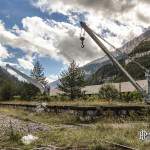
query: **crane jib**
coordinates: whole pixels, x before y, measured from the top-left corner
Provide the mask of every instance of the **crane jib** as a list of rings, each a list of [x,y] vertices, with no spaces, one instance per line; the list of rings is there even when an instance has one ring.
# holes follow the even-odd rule
[[[33,79],[20,71],[13,67],[8,64],[6,64],[6,68],[8,68],[12,70],[17,73],[17,74],[21,76],[25,79],[30,83],[37,87],[41,92],[42,93],[44,93],[45,89],[43,85],[37,81],[38,80]]]
[[[143,88],[136,82],[133,78],[123,67],[117,60],[109,51],[105,46],[98,38],[94,33],[86,24],[87,23],[81,22],[80,21],[81,26],[89,35],[95,42],[104,52],[115,65],[116,63],[116,65],[126,76],[135,88],[145,97],[147,97],[147,95]]]

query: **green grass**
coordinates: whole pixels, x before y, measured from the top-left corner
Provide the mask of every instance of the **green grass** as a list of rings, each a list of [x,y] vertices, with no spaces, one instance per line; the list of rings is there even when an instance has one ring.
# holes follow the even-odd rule
[[[137,122],[122,120],[122,122],[125,122],[124,125],[119,123],[119,121],[114,118],[109,118],[99,119],[94,122],[87,124],[86,125],[78,121],[75,116],[67,114],[68,113],[62,114],[58,114],[52,113],[48,114],[44,113],[39,114],[33,113],[27,111],[2,108],[0,110],[0,114],[4,114],[12,117],[20,119],[27,122],[33,121],[34,122],[40,122],[45,124],[51,128],[48,132],[43,132],[41,131],[33,133],[35,135],[39,137],[39,140],[32,144],[27,146],[23,145],[17,138],[13,141],[7,138],[7,139],[3,138],[3,143],[0,139],[0,145],[4,145],[9,147],[13,146],[14,147],[19,147],[23,149],[33,149],[31,148],[36,147],[39,145],[54,145],[67,147],[68,146],[87,146],[91,149],[101,149],[99,148],[107,149],[111,147],[109,144],[105,143],[105,141],[113,142],[126,145],[143,150],[149,150],[150,144],[139,140],[138,132],[142,129],[144,129],[148,131],[150,131],[150,126],[146,126],[147,120],[147,118],[144,124],[144,120],[141,122],[137,120],[135,120],[139,122]],[[71,127],[66,125],[74,125]],[[85,126],[80,126],[83,125]]]

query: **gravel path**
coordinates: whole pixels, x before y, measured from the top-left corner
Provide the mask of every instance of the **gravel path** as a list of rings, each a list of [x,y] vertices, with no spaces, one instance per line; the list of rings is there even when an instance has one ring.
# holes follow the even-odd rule
[[[27,133],[30,133],[38,131],[48,131],[49,129],[49,127],[44,124],[40,123],[35,123],[27,121],[26,123],[25,121],[12,117],[2,114],[0,114],[0,131],[8,128],[8,129],[12,127],[14,130]]]

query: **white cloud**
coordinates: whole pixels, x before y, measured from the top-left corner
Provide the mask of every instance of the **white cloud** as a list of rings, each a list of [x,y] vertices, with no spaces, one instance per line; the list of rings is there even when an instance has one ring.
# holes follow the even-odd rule
[[[79,38],[80,32],[80,28],[64,22],[57,22],[53,20],[49,20],[45,21],[39,17],[27,17],[22,20],[24,30],[18,30],[17,28],[17,32],[16,34],[11,32],[11,31],[6,30],[3,24],[1,24],[0,33],[0,40],[3,44],[8,45],[22,49],[23,51],[32,56],[35,52],[41,55],[42,56],[49,56],[54,59],[57,60],[61,60],[64,62],[62,63],[67,63],[73,59],[77,61],[80,65],[82,65],[86,62],[90,61],[98,57],[99,57],[99,51],[98,49],[89,37],[88,38],[85,49],[80,48],[80,42]],[[23,61],[19,59],[20,63],[21,63],[25,62]]]
[[[19,65],[26,69],[31,69],[33,66],[32,58],[34,53],[38,53],[41,57],[46,56],[56,60],[61,60],[65,64],[74,59],[80,65],[86,64],[86,63],[102,56],[103,54],[89,36],[86,35],[85,48],[81,50],[79,38],[80,32],[80,27],[76,26],[80,20],[80,15],[83,15],[88,25],[98,33],[105,36],[106,39],[117,47],[121,46],[123,42],[125,42],[142,33],[144,28],[149,26],[149,1],[147,0],[139,1],[141,0],[121,0],[123,1],[117,0],[71,0],[57,0],[53,1],[47,0],[33,0],[33,5],[38,8],[51,14],[54,12],[58,12],[68,16],[68,21],[71,23],[63,22],[57,22],[53,20],[45,20],[39,17],[27,17],[22,20],[23,28],[24,29],[20,29],[16,24],[11,30],[7,30],[2,22],[0,22],[0,42],[4,45],[8,45],[12,47],[22,49],[25,53],[26,56],[22,58],[18,58]],[[3,50],[3,54],[0,54],[4,56],[4,51],[7,58],[7,51]],[[26,57],[29,55],[30,59]]]
[[[138,18],[137,13],[139,10],[142,14],[147,15],[143,12],[148,11],[150,10],[148,9],[150,4],[149,0],[105,0],[71,0],[73,1],[67,0],[57,0],[53,1],[45,0],[33,0],[33,2],[32,4],[36,7],[41,9],[42,11],[47,12],[50,14],[54,12],[58,12],[63,14],[68,15],[72,12],[85,12],[93,14],[93,16],[102,16],[102,18],[111,19],[122,19],[122,21],[126,21],[125,22],[130,20],[130,22],[135,23],[133,22],[140,23],[145,22],[145,21]],[[139,8],[144,7],[141,9]],[[149,15],[149,13],[146,14]],[[140,11],[143,10],[145,11]]]
[[[51,14],[54,12],[58,12],[68,16],[71,23],[74,24],[78,23],[80,18],[79,18],[78,14],[83,14],[85,17],[85,21],[88,23],[90,27],[96,31],[96,32],[101,33],[103,29],[108,29],[109,31],[117,35],[115,37],[110,34],[112,33],[109,33],[107,38],[117,47],[120,47],[124,41],[128,42],[127,41],[141,34],[143,29],[148,27],[150,22],[149,9],[150,5],[149,0],[142,0],[144,1],[138,0],[121,0],[123,1],[117,0],[92,0],[94,1],[88,0],[71,0],[73,1],[67,0],[57,0],[53,1],[45,0],[33,0],[33,5],[38,8],[39,8],[43,11],[48,13]],[[73,15],[72,12],[76,12],[76,15]],[[117,20],[118,24],[116,22]]]
[[[49,75],[47,78],[46,78],[49,83],[53,82],[54,81],[58,80],[58,76],[54,74]]]
[[[68,14],[69,10],[72,9],[72,6],[71,6],[66,3],[65,4],[66,4],[65,7],[61,7],[64,6],[64,2],[65,1],[55,0],[55,3],[54,1],[44,0],[40,0],[36,1],[38,0],[33,0],[33,5],[41,9],[43,12],[48,11],[49,13],[54,12],[60,12],[64,14]]]
[[[94,1],[88,0],[71,0],[73,1],[67,0],[57,0],[53,1],[45,0],[33,0],[33,5],[39,8],[43,11],[48,11],[49,13],[56,12],[60,12],[68,15],[69,11],[76,11],[80,9],[81,10],[91,11],[91,10],[95,12],[99,12],[100,10],[104,11],[104,9],[107,13],[112,12],[116,13],[119,12],[123,12],[130,9],[134,7],[137,1],[138,0],[131,0],[133,1],[125,0],[121,0],[123,1],[117,0],[92,0]],[[63,7],[64,6],[66,7]]]
[[[8,62],[7,62],[4,60],[12,56],[12,54],[10,54],[4,46],[0,44],[0,66],[5,67]],[[11,64],[12,64],[12,63],[11,62]],[[13,63],[13,65],[14,65],[14,64]]]
[[[10,55],[9,53],[5,47],[0,44],[0,59],[4,59],[10,57],[11,53]]]
[[[18,58],[18,62],[20,66],[26,70],[32,70],[33,68],[33,63],[32,65],[33,62],[28,59],[24,57],[22,58]]]
[[[5,67],[6,67],[6,64],[11,64],[9,65],[15,66],[16,64],[15,63],[11,63],[3,60],[1,58],[0,61],[0,66]]]
[[[149,5],[145,3],[146,4],[141,4],[137,6],[137,16],[139,19],[147,24],[149,24],[150,22],[150,11],[149,10],[150,6],[150,2]]]

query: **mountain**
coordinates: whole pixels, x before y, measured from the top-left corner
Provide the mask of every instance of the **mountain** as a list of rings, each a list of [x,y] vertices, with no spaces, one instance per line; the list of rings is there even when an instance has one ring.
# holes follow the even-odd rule
[[[0,91],[2,87],[7,83],[8,83],[14,87],[14,89],[16,89],[23,83],[17,79],[19,78],[17,78],[9,73],[8,71],[7,73],[7,70],[1,67],[0,68]]]
[[[111,63],[107,63],[98,69],[95,73],[90,76],[89,76],[87,84],[90,85],[96,84],[100,84],[106,81],[117,82],[124,81],[128,81],[127,77],[117,68]],[[134,59],[138,62],[145,67],[145,68],[150,69],[150,38],[143,41],[131,51],[128,55],[133,57],[137,55],[138,54],[142,54],[147,52],[148,55],[142,55],[138,58]],[[123,57],[120,59],[118,59],[119,61],[129,73],[134,79],[138,80],[145,79],[145,74],[144,70],[143,70],[136,64],[131,61],[130,63],[126,64],[125,62],[126,58],[124,57],[123,59]]]
[[[83,69],[87,78],[91,76],[93,74],[99,69],[104,66],[109,64],[113,64],[112,63],[106,55],[101,58],[95,60],[87,64],[80,69]],[[113,56],[118,60],[124,59],[126,56],[123,54],[116,52],[118,51],[113,51],[115,52],[112,52]]]
[[[53,89],[57,88],[57,84],[60,82],[57,80],[55,81],[54,81],[49,84],[51,88],[52,89]]]
[[[9,73],[4,68],[0,67],[0,100],[10,100],[13,96],[18,95],[19,91],[21,91],[23,90],[19,90],[21,89],[21,85],[22,85],[20,81],[15,77],[13,76]]]
[[[93,61],[81,67],[85,73],[88,84],[99,84],[103,81],[101,80],[106,80],[110,78],[114,78],[112,79],[118,81],[122,80],[121,77],[122,75],[118,71],[118,69],[114,71],[114,66],[113,64],[106,55]],[[150,29],[149,27],[146,31],[139,36],[134,38],[126,43],[121,47],[117,49],[119,51],[113,51],[112,53],[114,57],[124,65],[124,62],[127,57],[125,56],[129,55],[133,55],[138,52],[142,52],[144,48],[145,50],[150,49],[149,44],[150,46]],[[56,88],[58,83],[58,80],[51,83],[50,84],[51,88]],[[115,74],[120,74],[119,76]],[[139,76],[143,76],[143,77],[145,76],[141,75]],[[139,71],[138,68],[137,70]],[[117,78],[119,79],[114,79]],[[130,65],[129,63],[128,65]]]
[[[142,34],[140,36],[136,37],[130,41],[129,41],[126,43],[121,47],[117,49],[119,51],[116,51],[112,52],[113,56],[118,60],[125,59],[125,54],[128,54],[129,55],[142,41],[145,41],[149,39],[150,37],[150,28],[147,29],[149,30],[147,30]],[[85,72],[87,76],[91,76],[93,74],[99,69],[104,66],[109,64],[112,63],[106,55],[104,57],[97,59],[89,63],[82,67],[82,68]]]
[[[3,101],[12,100],[18,98],[20,99],[18,100],[31,100],[37,96],[38,93],[39,95],[40,90],[33,85],[26,82],[25,82],[18,80],[19,79],[15,77],[9,73],[4,68],[0,67],[0,102],[1,100]]]
[[[14,83],[14,84],[19,83],[18,79],[14,76],[12,75],[8,72],[7,71],[7,70],[1,67],[0,68],[0,84],[1,86],[4,81],[8,81],[9,82],[10,81]]]
[[[130,54],[134,49],[136,47],[143,41],[148,40],[150,37],[150,26],[146,31],[139,36],[134,38],[130,41],[129,41],[120,48],[118,49],[121,51],[127,53],[125,54]]]

